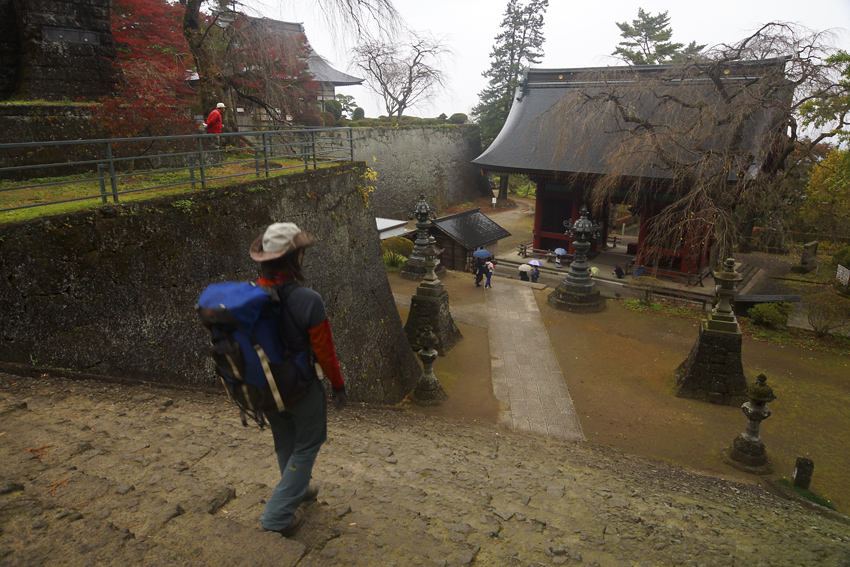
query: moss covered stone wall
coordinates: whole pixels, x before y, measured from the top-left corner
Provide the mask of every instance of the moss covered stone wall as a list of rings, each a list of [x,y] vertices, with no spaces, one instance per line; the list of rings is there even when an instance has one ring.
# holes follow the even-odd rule
[[[290,220],[317,236],[317,243],[307,251],[304,262],[309,284],[325,298],[344,375],[352,398],[377,403],[395,403],[414,388],[420,370],[407,342],[383,266],[373,215],[359,183],[360,167],[346,166],[201,192],[0,226],[0,361],[74,370],[88,373],[192,385],[210,385],[216,382],[206,352],[209,333],[198,324],[193,306],[202,289],[215,281],[255,279],[257,266],[246,253],[251,242],[270,222]]]
[[[437,204],[437,214],[442,215],[441,210],[485,196],[492,196],[484,176],[471,162],[481,154],[481,142],[477,127],[473,125],[444,127],[392,128],[357,128],[353,130],[355,159],[366,162],[377,174],[374,197],[375,216],[405,219],[421,193],[425,194],[427,202]]]

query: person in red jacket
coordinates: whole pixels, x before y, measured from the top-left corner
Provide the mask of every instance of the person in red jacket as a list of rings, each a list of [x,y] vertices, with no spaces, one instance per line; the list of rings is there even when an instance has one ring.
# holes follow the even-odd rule
[[[261,522],[264,529],[278,532],[287,537],[293,535],[303,523],[303,514],[299,507],[302,502],[317,500],[318,488],[309,484],[315,460],[321,446],[327,440],[327,399],[323,385],[314,372],[315,379],[310,384],[305,394],[296,401],[288,404],[282,413],[264,412],[273,435],[275,449],[281,473],[281,479],[266,503]],[[345,406],[348,400],[335,349],[327,314],[321,295],[309,288],[297,284],[286,296],[287,317],[283,318],[279,328],[289,348],[295,350],[311,350],[332,387],[333,398],[338,409]],[[260,277],[256,282],[262,286],[277,286],[292,281],[301,282],[305,280],[301,266],[305,249],[314,243],[314,237],[293,223],[273,223],[252,244],[249,251],[251,258],[260,263]]]
[[[222,131],[222,127],[223,117],[222,112],[226,107],[224,103],[219,102],[214,110],[209,115],[206,122],[204,123],[207,133],[214,134],[220,134]]]

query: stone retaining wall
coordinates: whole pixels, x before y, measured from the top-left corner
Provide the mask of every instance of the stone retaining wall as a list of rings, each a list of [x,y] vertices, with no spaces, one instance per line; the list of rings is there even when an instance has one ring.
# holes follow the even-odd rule
[[[436,204],[438,216],[445,208],[491,195],[485,176],[470,162],[481,154],[481,142],[477,127],[472,125],[443,128],[357,128],[353,130],[355,159],[366,163],[377,175],[374,206],[376,216],[405,219],[421,194],[425,194],[427,202]]]
[[[210,385],[216,381],[207,355],[208,334],[197,321],[193,306],[202,288],[217,281],[254,279],[257,269],[247,253],[250,243],[270,222],[290,219],[317,236],[317,244],[306,252],[305,265],[309,285],[321,293],[326,302],[341,364],[351,398],[378,403],[395,403],[414,388],[420,369],[408,345],[384,270],[373,216],[359,182],[362,163],[178,196],[163,197],[141,203],[115,206],[0,226],[0,360],[98,374],[192,385]]]

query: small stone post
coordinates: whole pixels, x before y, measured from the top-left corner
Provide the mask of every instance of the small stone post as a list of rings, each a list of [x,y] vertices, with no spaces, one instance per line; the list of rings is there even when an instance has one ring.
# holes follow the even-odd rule
[[[448,397],[433,372],[433,364],[438,355],[435,347],[438,341],[429,324],[425,325],[419,337],[420,348],[418,355],[423,365],[423,371],[411,398],[418,405],[428,406],[441,405]]]
[[[724,460],[728,464],[750,473],[763,475],[772,473],[772,465],[766,451],[765,446],[760,437],[760,423],[772,415],[766,403],[777,398],[766,382],[767,378],[764,374],[760,374],[756,382],[748,388],[747,395],[751,400],[742,405],[742,410],[748,420],[745,431],[738,435],[729,448]]]
[[[792,476],[793,485],[807,490],[809,489],[814,469],[814,464],[811,459],[804,457],[797,457],[794,470]]]

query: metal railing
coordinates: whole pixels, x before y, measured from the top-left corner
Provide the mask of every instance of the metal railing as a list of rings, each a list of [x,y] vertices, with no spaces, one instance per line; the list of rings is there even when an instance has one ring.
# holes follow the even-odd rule
[[[122,197],[142,192],[167,189],[204,189],[217,181],[235,178],[267,178],[292,169],[310,170],[332,163],[353,161],[353,141],[351,128],[307,128],[280,130],[257,130],[233,133],[0,144],[0,212],[89,200],[118,203]]]

